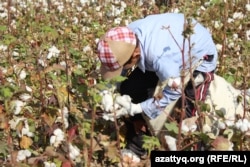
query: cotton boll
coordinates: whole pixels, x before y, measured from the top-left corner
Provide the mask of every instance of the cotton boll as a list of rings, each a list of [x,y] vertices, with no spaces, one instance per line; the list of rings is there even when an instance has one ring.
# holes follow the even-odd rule
[[[21,132],[21,136],[28,135],[26,136],[32,137],[33,135],[33,133],[29,131],[29,128],[24,128],[26,127],[22,128]]]
[[[58,50],[55,46],[51,46],[53,47],[49,48],[49,52],[47,56],[47,59],[51,59],[53,57],[58,57],[58,56],[60,52],[60,50]]]
[[[69,111],[67,107],[64,107],[61,113],[61,115],[63,115],[64,120],[63,121],[65,128],[68,128],[69,124],[68,119],[69,115]]]
[[[25,86],[27,91],[30,92],[32,92],[32,88],[26,85],[27,86]]]
[[[31,152],[28,150],[24,150],[24,154],[26,157],[30,157],[31,156]]]
[[[220,44],[216,44],[216,48],[218,52],[221,52],[222,50],[222,45]]]
[[[140,158],[134,155],[132,157],[132,162],[139,163],[140,162]]]
[[[26,158],[31,156],[31,152],[30,151],[26,149],[27,150],[19,150],[17,154],[17,161],[19,162],[25,160]]]
[[[24,101],[29,101],[27,100],[31,99],[31,95],[27,93],[24,93],[20,95],[19,98]]]
[[[132,100],[130,96],[128,95],[123,95],[124,99],[129,102],[133,101]]]
[[[44,163],[44,167],[56,167],[56,164],[52,162],[45,161]]]
[[[242,124],[247,124],[248,122],[248,120],[244,118],[243,120],[242,118]]]
[[[33,137],[34,136],[32,132],[30,132],[29,125],[28,126],[28,121],[26,120],[24,120],[24,126],[21,131],[21,136],[27,135],[25,136]]]
[[[13,57],[15,57],[19,56],[19,53],[17,51],[13,51],[12,54]]]
[[[20,150],[19,152],[18,150],[17,158],[17,162],[18,162],[22,161],[26,159],[26,156],[24,155],[22,150]]]
[[[240,128],[242,125],[242,120],[240,119],[236,122],[235,126],[237,129],[241,129]]]
[[[56,141],[56,136],[54,135],[50,137],[50,144],[53,145]]]
[[[63,134],[63,131],[60,129],[58,128],[54,130],[53,134],[55,135],[59,135]]]
[[[225,124],[229,127],[234,125],[234,119],[236,118],[232,117],[229,117],[226,121],[225,119]]]
[[[24,120],[27,118],[21,117],[14,117],[13,119],[9,121],[10,127],[12,130],[16,130],[16,126],[20,123],[19,122]]]
[[[248,120],[246,119],[242,119],[244,120],[240,119],[236,122],[235,127],[241,131],[242,132],[247,132],[250,128],[250,124]]]
[[[27,74],[25,70],[21,70],[21,72],[19,74],[19,79],[23,80],[24,79],[26,78]]]
[[[122,19],[120,18],[115,18],[114,23],[115,24],[119,25],[121,23]]]
[[[64,133],[61,129],[57,128],[58,129],[55,129],[53,133],[54,135],[53,134],[50,138],[50,144],[56,147],[58,147],[64,139]]]
[[[241,132],[244,132],[248,131],[248,126],[246,124],[242,124],[242,126],[240,128]]]
[[[121,149],[121,153],[124,158],[126,156],[130,158],[132,162],[137,163],[141,162],[140,161],[140,158],[133,152],[132,151],[127,149],[123,149],[122,151]]]
[[[197,127],[197,125],[195,124],[193,125],[191,125],[189,129],[190,129],[191,133],[192,132],[196,131]]]
[[[250,123],[249,122],[246,118],[242,120],[242,124],[241,128],[240,128],[242,132],[244,132],[248,131],[248,130],[250,126]]]
[[[103,119],[107,121],[111,121],[114,122],[114,116],[109,114],[104,113],[102,116]]]
[[[189,132],[189,130],[188,126],[187,126],[184,124],[182,124],[181,128],[182,132],[185,132],[183,133],[188,132]]]
[[[107,112],[111,112],[113,108],[113,98],[111,92],[107,91],[109,90],[105,90],[101,92],[102,99],[101,103],[104,108],[105,111]]]
[[[74,146],[70,143],[69,146],[69,153],[70,151],[69,155],[71,159],[71,160],[75,160],[77,157],[78,156],[80,155],[80,151],[78,147]]]
[[[217,124],[218,124],[218,128],[221,129],[225,129],[226,127],[225,123],[221,121],[218,121]]]
[[[15,100],[11,101],[11,109],[14,113],[16,115],[20,114],[20,112],[21,112],[23,107],[24,107],[26,103],[20,100]]]
[[[168,135],[163,136],[165,137],[165,140],[167,144],[170,151],[176,151],[177,150],[176,143],[176,138],[173,137]]]
[[[250,11],[250,4],[246,4],[246,6],[245,6],[247,11]]]
[[[5,45],[0,45],[0,51],[6,51],[8,47]]]
[[[244,16],[245,15],[241,12],[236,12],[233,14],[233,18],[236,19],[242,19]]]

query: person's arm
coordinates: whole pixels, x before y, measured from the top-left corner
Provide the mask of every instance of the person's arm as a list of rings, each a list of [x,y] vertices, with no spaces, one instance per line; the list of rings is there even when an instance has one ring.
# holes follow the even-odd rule
[[[159,78],[160,82],[162,82],[166,80],[168,80],[168,82],[164,88],[163,90],[161,99],[157,99],[153,98],[153,97],[141,103],[140,102],[142,109],[147,116],[152,119],[156,117],[164,110],[166,106],[177,99],[181,96],[181,89],[179,89],[180,84],[180,73],[181,65],[180,67],[181,62],[180,55],[176,54],[171,54],[173,55],[164,55],[159,57],[159,58],[154,61],[154,65],[153,67],[156,72],[156,73]]]

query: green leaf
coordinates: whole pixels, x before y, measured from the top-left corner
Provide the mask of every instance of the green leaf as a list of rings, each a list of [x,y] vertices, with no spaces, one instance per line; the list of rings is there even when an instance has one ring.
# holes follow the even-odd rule
[[[143,135],[143,146],[141,146],[145,149],[150,151],[151,150],[155,149],[156,147],[160,147],[160,143],[158,138],[154,136],[149,136]]]
[[[232,137],[234,133],[232,129],[227,129],[223,132],[223,136],[224,135],[229,139],[227,140],[231,140]]]
[[[230,75],[228,74],[223,77],[230,83],[233,83],[235,80],[233,75]]]
[[[54,162],[56,165],[56,167],[61,167],[62,163],[62,161],[57,158],[56,159],[55,157]]]
[[[72,48],[71,47],[69,51],[70,53],[73,57],[73,58],[77,59],[80,58],[81,54],[81,52],[79,52],[79,51]]]
[[[2,87],[4,88],[0,89],[0,95],[5,98],[8,98],[12,96],[12,92],[10,88],[8,87]]]
[[[17,39],[17,38],[9,34],[5,34],[7,35],[4,35],[4,44],[9,45],[12,43],[14,43]]]
[[[165,127],[168,131],[175,132],[173,133],[178,134],[178,127],[176,122],[170,122],[172,123],[167,123],[166,122]]]
[[[7,156],[8,153],[7,151],[8,151],[8,144],[5,142],[4,141],[0,141],[0,155],[3,154],[3,156]],[[1,156],[0,157],[1,157]]]
[[[242,102],[243,97],[239,95],[238,97],[237,95],[237,103],[238,103]]]
[[[127,77],[121,76],[117,76],[111,79],[111,83],[115,83],[124,81]]]
[[[201,109],[202,112],[206,111],[210,111],[211,109],[210,105],[206,103],[204,103],[200,105]]]
[[[7,26],[1,25],[0,26],[0,31],[7,31]]]
[[[210,138],[211,139],[207,134],[201,133],[199,136],[204,143],[209,143]]]
[[[215,112],[219,117],[224,118],[224,112],[220,110],[215,110]]]
[[[219,4],[224,1],[220,0],[211,0],[210,3],[214,5]]]

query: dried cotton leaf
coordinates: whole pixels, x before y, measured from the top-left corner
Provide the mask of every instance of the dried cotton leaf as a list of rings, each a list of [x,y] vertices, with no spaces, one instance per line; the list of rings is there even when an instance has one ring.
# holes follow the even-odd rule
[[[25,149],[29,148],[32,144],[33,143],[32,139],[26,136],[22,136],[20,143],[20,147]]]

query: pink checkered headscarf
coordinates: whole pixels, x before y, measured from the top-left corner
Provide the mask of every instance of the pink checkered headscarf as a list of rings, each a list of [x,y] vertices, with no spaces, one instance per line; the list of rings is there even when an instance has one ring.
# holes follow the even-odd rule
[[[125,27],[117,27],[109,30],[99,42],[98,45],[98,56],[102,64],[101,67],[101,73],[104,79],[110,79],[120,74],[122,70],[122,66],[129,60],[136,46],[136,39],[135,35],[129,28]]]

